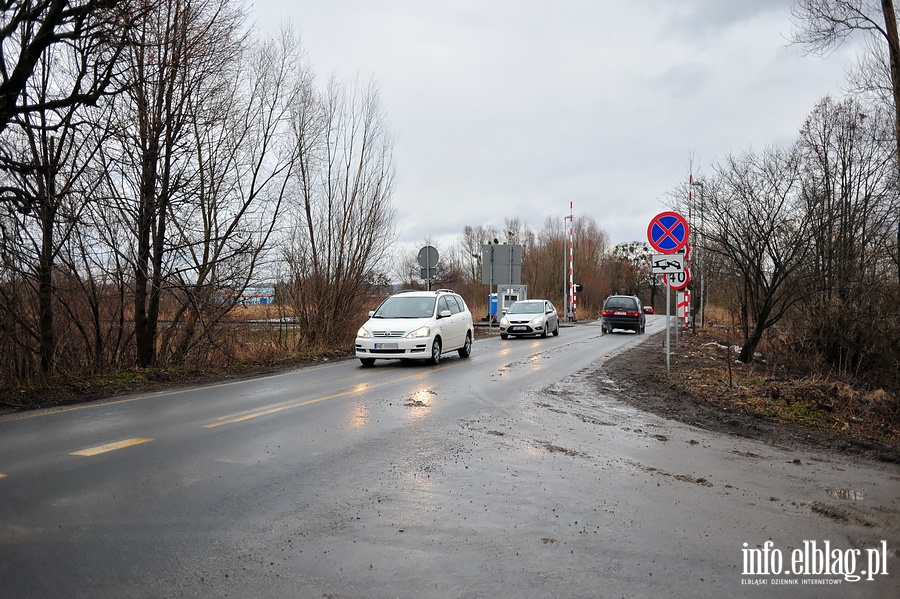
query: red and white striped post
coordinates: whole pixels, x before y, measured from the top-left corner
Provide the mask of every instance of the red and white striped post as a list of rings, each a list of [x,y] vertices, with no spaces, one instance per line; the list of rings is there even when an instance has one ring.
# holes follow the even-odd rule
[[[570,200],[570,216],[569,221],[570,225],[569,232],[569,279],[570,295],[572,303],[572,322],[577,321],[577,298],[574,280],[574,272],[573,229],[573,202]]]

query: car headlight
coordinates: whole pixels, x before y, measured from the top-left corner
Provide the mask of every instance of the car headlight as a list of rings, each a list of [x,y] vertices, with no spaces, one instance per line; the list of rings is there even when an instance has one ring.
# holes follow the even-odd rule
[[[370,337],[370,333],[364,327],[360,327],[357,333],[357,338],[368,338]]]
[[[500,323],[501,324],[506,325],[510,324],[509,323],[508,319],[505,316],[501,318]]]
[[[426,338],[430,336],[430,327],[426,326],[423,326],[411,332],[406,335],[407,338]]]
[[[539,325],[543,324],[543,317],[537,317],[533,319],[532,319],[530,323],[532,325]]]

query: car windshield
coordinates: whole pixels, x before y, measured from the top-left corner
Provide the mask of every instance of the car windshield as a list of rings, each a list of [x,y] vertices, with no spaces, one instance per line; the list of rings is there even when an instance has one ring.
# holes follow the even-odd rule
[[[543,302],[514,302],[507,311],[508,314],[538,314],[543,313]]]
[[[635,310],[635,303],[633,299],[629,298],[610,298],[607,302],[606,309],[618,309]]]
[[[426,297],[392,296],[384,301],[373,314],[373,318],[427,318],[433,316],[436,297]]]

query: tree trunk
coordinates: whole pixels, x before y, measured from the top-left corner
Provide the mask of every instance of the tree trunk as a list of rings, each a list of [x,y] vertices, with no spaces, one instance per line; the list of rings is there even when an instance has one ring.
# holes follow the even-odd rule
[[[750,334],[746,336],[740,353],[738,357],[738,361],[747,364],[751,362],[758,346],[762,339],[763,329],[757,325]]]
[[[141,194],[137,227],[138,247],[135,277],[134,312],[137,364],[142,367],[152,366],[155,361],[155,325],[148,314],[147,303],[151,294],[150,285],[151,241],[156,204],[155,200],[158,145],[155,140],[151,138],[143,158]]]
[[[885,22],[885,29],[889,46],[890,70],[895,112],[895,138],[897,154],[895,158],[898,162],[898,173],[900,173],[900,41],[898,37],[896,14],[894,9],[893,0],[882,0],[882,6]]]
[[[56,349],[56,338],[54,329],[53,306],[54,292],[52,275],[55,252],[54,248],[55,226],[57,210],[56,203],[56,167],[47,163],[45,175],[38,175],[42,198],[40,211],[41,229],[41,247],[38,266],[38,291],[41,371],[46,374],[52,372]],[[51,163],[55,160],[55,144],[51,136],[47,154]]]
[[[51,372],[56,348],[56,340],[53,321],[53,300],[54,294],[52,278],[54,248],[53,243],[54,238],[55,208],[52,204],[52,200],[50,196],[43,202],[41,211],[42,241],[41,252],[38,269],[38,287],[40,322],[40,348],[41,368],[42,372],[47,373]]]

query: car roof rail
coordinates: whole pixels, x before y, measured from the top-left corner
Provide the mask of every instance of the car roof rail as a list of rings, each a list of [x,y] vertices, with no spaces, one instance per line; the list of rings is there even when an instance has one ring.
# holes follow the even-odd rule
[[[455,291],[451,289],[443,288],[435,290],[435,293],[444,292],[455,293]]]

